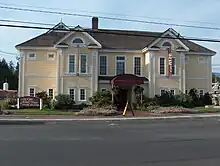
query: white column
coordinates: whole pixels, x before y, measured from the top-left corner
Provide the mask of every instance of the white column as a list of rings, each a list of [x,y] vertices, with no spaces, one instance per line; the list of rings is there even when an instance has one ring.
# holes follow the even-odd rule
[[[184,63],[183,59],[184,61],[182,53],[180,53],[180,60],[179,64],[180,62],[179,71],[179,77],[180,75],[179,80],[179,90],[184,93],[186,92],[183,92],[183,88],[182,84],[183,80],[182,73],[183,61]]]
[[[145,58],[149,59],[148,60],[148,72],[149,86],[149,97],[153,97],[154,90],[153,89],[153,82],[152,77],[153,79],[152,74],[153,76],[152,69],[152,62],[153,64],[152,59],[152,54],[149,52],[145,54]]]
[[[21,97],[22,93],[21,95],[22,89],[22,68],[23,62],[22,64],[23,59],[22,55],[20,52],[19,66],[19,74],[18,87],[18,97]]]
[[[98,75],[99,71],[99,68],[98,70],[99,66],[98,64],[99,60],[98,55],[98,50],[94,50],[92,51],[93,61],[93,68],[92,66],[93,70],[92,74],[93,80],[93,91],[92,89],[93,92],[98,90],[98,77],[99,73]]]
[[[186,77],[185,64],[186,64],[185,59],[185,55],[182,51],[181,55],[183,59],[182,72],[183,78],[182,76],[182,81],[183,87],[182,85],[183,89],[182,87],[183,93],[185,93],[186,87]]]
[[[22,61],[22,96],[26,95],[25,92],[25,66],[26,60],[26,56],[23,52],[22,54],[22,58],[23,56]]]
[[[156,73],[156,58],[154,53],[152,51],[151,56],[153,60],[153,67],[152,71],[153,71],[152,75],[153,85],[152,84],[153,90],[153,95],[152,93],[153,97],[154,97],[156,93],[156,75],[155,77]]]
[[[57,80],[56,91],[56,95],[60,94],[60,56],[62,56],[62,49],[60,49],[57,54],[57,78],[56,82]]]

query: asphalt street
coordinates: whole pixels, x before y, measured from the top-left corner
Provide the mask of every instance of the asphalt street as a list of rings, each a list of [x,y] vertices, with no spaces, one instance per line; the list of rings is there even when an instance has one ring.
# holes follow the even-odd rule
[[[219,118],[210,118],[208,119],[194,119],[158,120],[108,121],[99,121],[65,122],[30,125],[0,125],[0,165],[3,166],[178,166],[220,166],[220,123]]]

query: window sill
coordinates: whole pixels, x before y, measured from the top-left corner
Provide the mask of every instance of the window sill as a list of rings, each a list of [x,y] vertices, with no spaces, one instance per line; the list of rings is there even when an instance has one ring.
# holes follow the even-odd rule
[[[181,76],[177,75],[172,75],[169,77],[166,75],[156,75],[157,79],[158,77],[163,78],[179,78]]]

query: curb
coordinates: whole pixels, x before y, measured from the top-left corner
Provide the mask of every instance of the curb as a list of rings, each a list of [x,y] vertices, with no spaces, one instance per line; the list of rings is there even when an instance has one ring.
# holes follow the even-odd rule
[[[52,119],[44,118],[8,118],[0,119],[0,125],[19,125],[38,124],[44,124],[48,122],[62,122],[81,121],[113,121],[132,120],[154,120],[173,119],[184,119],[207,118],[215,118],[220,117],[220,114],[205,114],[201,115],[190,115],[176,116],[172,116],[154,117],[124,117],[116,118],[118,117],[104,118],[56,118]]]

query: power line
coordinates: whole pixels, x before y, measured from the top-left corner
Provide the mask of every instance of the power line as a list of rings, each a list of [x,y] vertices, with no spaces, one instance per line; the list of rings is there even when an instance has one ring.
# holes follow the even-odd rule
[[[18,56],[19,54],[8,52],[6,52],[2,50],[0,50],[0,54],[1,53],[9,55],[14,55]]]
[[[169,20],[176,21],[189,22],[194,23],[216,25],[220,25],[219,23],[210,22],[190,20],[178,20],[180,19],[176,20],[171,18],[169,18],[153,17],[137,15],[133,15],[117,13],[101,12],[97,12],[85,10],[72,9],[62,8],[55,8],[39,6],[26,5],[22,4],[18,4],[4,3],[0,3],[0,4],[9,6],[7,5],[18,7],[28,7],[41,9],[52,10],[61,10],[65,11],[70,10],[68,11],[74,10],[74,11],[90,13],[99,14],[109,15],[118,16],[131,17],[142,18],[155,19],[160,20],[164,20],[168,21]]]
[[[220,30],[220,28],[216,27],[200,26],[191,25],[181,24],[168,23],[162,22],[158,22],[142,20],[130,19],[114,17],[101,16],[97,16],[102,19],[112,20],[121,21],[132,22],[148,24],[162,25],[169,26],[181,27],[190,28],[204,29],[211,30]],[[45,13],[50,14],[63,15],[72,16],[85,17],[89,18],[93,17],[92,15],[82,14],[75,13],[61,12],[56,11],[40,10],[34,9],[22,8],[14,7],[0,6],[1,9],[15,10],[20,11],[26,11],[30,12]]]
[[[197,41],[215,42],[219,43],[220,41],[220,40],[216,39],[201,38],[191,37],[183,37],[185,36],[177,37],[165,36],[155,35],[137,34],[120,31],[118,32],[114,31],[116,32],[105,30],[101,30],[82,29],[84,30],[78,29],[65,30],[63,29],[55,29],[47,27],[34,26],[16,25],[4,24],[0,24],[0,27],[4,27],[19,28],[32,29],[49,30],[56,30],[66,32],[72,31],[79,32],[84,32],[91,33],[89,32],[100,33],[109,34],[120,35],[131,36],[148,37],[157,38],[174,39],[188,40]]]

